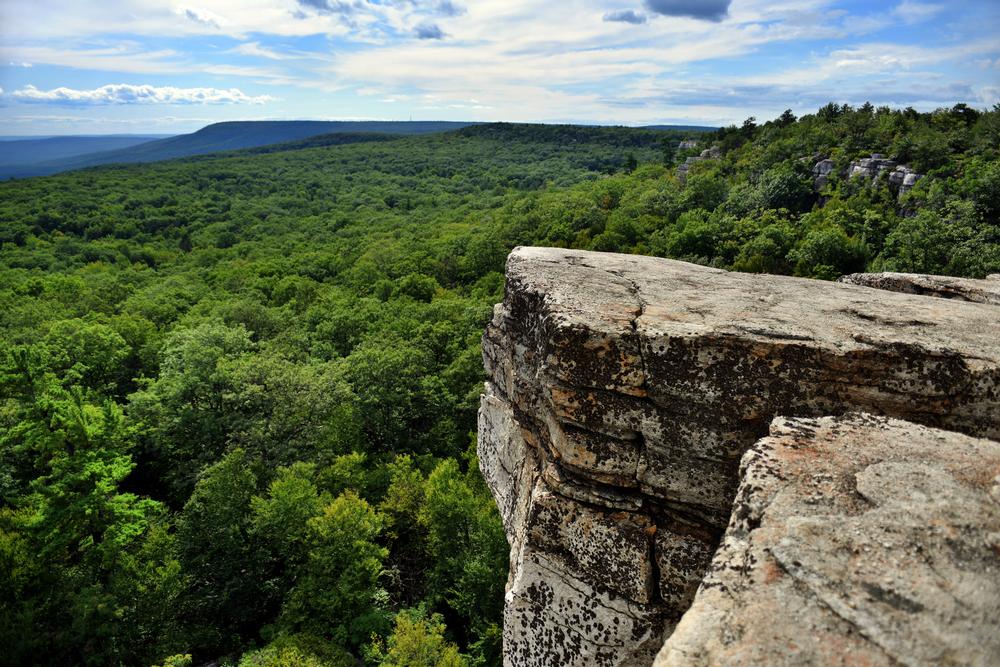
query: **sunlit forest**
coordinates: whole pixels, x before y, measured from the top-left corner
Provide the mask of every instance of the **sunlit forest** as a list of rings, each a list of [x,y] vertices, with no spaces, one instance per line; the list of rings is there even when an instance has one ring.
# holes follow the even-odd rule
[[[1000,106],[982,112],[962,104],[930,113],[830,104],[807,116],[755,120],[709,133],[602,127],[485,124],[441,134],[401,137],[353,135],[160,163],[105,167],[0,183],[0,663],[186,666],[213,661],[230,666],[495,666],[501,663],[501,614],[509,551],[495,505],[480,476],[475,455],[475,421],[483,376],[479,337],[502,293],[504,257],[517,245],[545,245],[662,256],[734,270],[830,279],[855,271],[903,271],[979,277],[1000,271]],[[849,163],[881,153],[924,176],[901,197],[885,179],[849,178]],[[714,145],[720,157],[694,161],[682,180],[676,167]],[[828,181],[817,188],[813,166],[825,158],[834,162]]]

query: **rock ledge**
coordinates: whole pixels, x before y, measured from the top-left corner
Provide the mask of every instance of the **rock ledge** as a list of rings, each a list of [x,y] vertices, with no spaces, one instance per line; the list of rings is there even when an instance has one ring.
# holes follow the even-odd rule
[[[739,461],[770,429],[775,417],[813,419],[855,411],[882,415],[946,431],[945,436],[1000,439],[1000,355],[996,306],[800,279],[732,273],[657,258],[520,247],[508,258],[506,293],[483,337],[483,353],[489,377],[479,416],[479,464],[499,506],[511,548],[511,572],[505,604],[504,650],[507,665],[650,665],[668,637],[697,609],[707,587],[733,534],[733,500],[746,484]]]

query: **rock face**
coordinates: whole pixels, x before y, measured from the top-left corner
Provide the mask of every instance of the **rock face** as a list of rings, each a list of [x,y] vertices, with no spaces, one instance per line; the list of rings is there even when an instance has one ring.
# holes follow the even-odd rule
[[[913,187],[922,176],[905,165],[900,165],[896,162],[885,158],[880,154],[872,154],[870,158],[864,158],[850,163],[848,170],[848,177],[862,177],[872,181],[876,180],[884,173],[888,173],[888,185],[900,198]]]
[[[829,182],[830,174],[834,172],[835,168],[835,162],[831,159],[822,159],[815,164],[812,169],[814,180],[814,190],[817,192],[821,191]]]
[[[727,532],[694,602],[657,658],[656,667],[728,665],[1000,665],[1000,635],[995,626],[1000,610],[1000,443],[887,419],[858,414],[839,418],[774,420],[769,436],[755,444],[742,459],[740,488]]]
[[[1000,305],[1000,281],[991,276],[982,280],[928,275],[885,272],[887,273],[861,273],[842,276],[838,282],[860,285],[891,291],[953,299],[996,305]]]
[[[479,416],[479,453],[482,472],[497,501],[511,547],[511,572],[505,603],[504,651],[507,665],[649,665],[692,601],[731,516],[743,454],[764,435],[774,417],[818,417],[862,410],[982,438],[1000,439],[1000,357],[997,309],[991,305],[881,291],[853,285],[734,273],[656,258],[521,247],[508,258],[506,293],[483,337],[483,353],[489,377]]]
[[[887,182],[890,189],[896,194],[898,199],[903,197],[923,176],[905,165],[900,165],[896,162],[885,158],[880,154],[873,154],[869,157],[850,162],[845,175],[851,178],[858,177],[863,178],[871,182],[877,182],[883,174],[887,174]],[[835,162],[831,159],[820,159],[812,168],[814,183],[814,191],[819,192],[829,183],[831,176],[835,171]]]

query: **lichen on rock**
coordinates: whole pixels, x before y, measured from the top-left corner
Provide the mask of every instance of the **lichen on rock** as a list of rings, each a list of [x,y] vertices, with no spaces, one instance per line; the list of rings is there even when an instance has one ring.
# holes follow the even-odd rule
[[[1000,438],[1000,357],[997,309],[989,304],[937,299],[846,284],[734,273],[656,258],[539,248],[517,248],[508,259],[505,295],[483,337],[483,352],[489,379],[480,412],[480,465],[500,508],[512,550],[503,632],[507,665],[647,665],[689,607],[728,525],[731,532],[742,457],[767,432],[774,417],[815,418],[855,411],[884,415],[979,438]]]

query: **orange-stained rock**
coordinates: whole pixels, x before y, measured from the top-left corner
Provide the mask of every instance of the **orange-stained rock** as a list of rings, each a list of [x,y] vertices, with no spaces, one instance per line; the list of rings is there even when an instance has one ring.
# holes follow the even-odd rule
[[[880,414],[981,438],[1000,439],[1000,310],[996,306],[802,279],[735,273],[656,258],[543,248],[518,248],[508,258],[505,295],[483,337],[483,355],[489,377],[480,412],[479,459],[486,480],[496,498],[512,548],[504,631],[507,665],[648,666],[653,659],[648,647],[666,635],[687,609],[730,518],[743,454],[763,435],[774,417],[820,417],[854,411]],[[773,567],[763,572],[773,580],[784,575]]]

